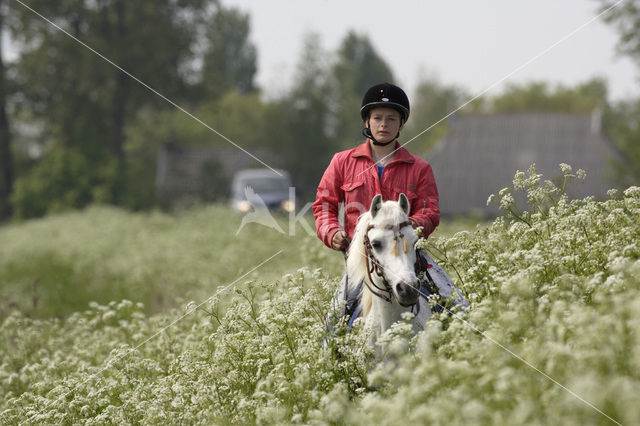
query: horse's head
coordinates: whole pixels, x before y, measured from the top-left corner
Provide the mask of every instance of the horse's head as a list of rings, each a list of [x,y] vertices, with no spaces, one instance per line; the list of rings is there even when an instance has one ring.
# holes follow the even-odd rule
[[[419,282],[415,272],[416,254],[414,246],[418,238],[414,232],[408,217],[409,209],[409,203],[407,197],[401,193],[397,202],[391,201],[382,202],[382,198],[379,194],[373,198],[369,212],[365,213],[359,220],[349,252],[348,263],[348,269],[353,273],[355,269],[365,267],[362,278],[374,286],[368,289],[375,295],[390,300],[394,297],[401,306],[411,306],[417,303],[418,297]]]

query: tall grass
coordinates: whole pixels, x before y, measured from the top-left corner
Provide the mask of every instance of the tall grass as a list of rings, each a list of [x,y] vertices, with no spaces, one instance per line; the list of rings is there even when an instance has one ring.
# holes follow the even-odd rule
[[[0,318],[15,308],[36,317],[63,316],[87,308],[90,301],[102,303],[124,299],[145,303],[146,313],[155,313],[192,299],[200,299],[212,293],[217,286],[229,283],[281,249],[282,253],[246,278],[274,279],[308,264],[324,264],[331,273],[339,273],[342,269],[340,256],[326,251],[314,235],[309,235],[302,226],[296,226],[294,235],[290,235],[288,217],[276,216],[285,234],[258,224],[248,224],[239,231],[242,216],[223,206],[211,206],[193,209],[172,215],[161,213],[131,213],[109,207],[94,207],[85,211],[68,213],[0,228]],[[308,223],[313,229],[313,218],[307,218]]]

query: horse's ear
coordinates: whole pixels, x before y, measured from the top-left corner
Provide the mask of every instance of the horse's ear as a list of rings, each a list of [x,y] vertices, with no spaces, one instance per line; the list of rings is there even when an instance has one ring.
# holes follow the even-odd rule
[[[381,206],[382,202],[382,195],[380,194],[376,194],[372,200],[371,204],[370,211],[372,218],[374,218],[379,210]]]
[[[406,215],[409,215],[410,207],[410,205],[407,197],[404,193],[400,193],[398,201],[400,206]]]

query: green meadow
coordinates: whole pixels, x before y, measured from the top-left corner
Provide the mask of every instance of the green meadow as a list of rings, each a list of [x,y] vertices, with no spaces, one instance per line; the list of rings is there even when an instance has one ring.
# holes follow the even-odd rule
[[[62,317],[87,308],[90,302],[106,303],[125,299],[145,304],[145,313],[154,314],[190,301],[205,298],[219,286],[228,284],[248,273],[240,282],[252,279],[272,280],[307,265],[322,266],[332,274],[339,274],[342,268],[340,255],[324,249],[320,241],[300,224],[290,234],[288,216],[275,216],[282,231],[250,222],[240,229],[242,216],[221,204],[193,208],[172,214],[159,212],[145,213],[132,213],[109,207],[93,207],[88,209],[0,227],[0,311],[3,316],[15,309],[36,318]],[[251,272],[252,268],[275,255],[273,259]],[[313,217],[306,217],[307,224],[313,229]]]

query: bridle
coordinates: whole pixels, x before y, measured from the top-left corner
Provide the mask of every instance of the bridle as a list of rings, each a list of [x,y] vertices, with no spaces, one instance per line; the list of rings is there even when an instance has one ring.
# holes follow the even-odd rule
[[[367,228],[365,232],[364,238],[365,254],[367,266],[367,273],[371,286],[364,280],[365,286],[375,295],[390,303],[392,302],[393,293],[388,281],[385,276],[383,267],[375,257],[373,253],[373,249],[367,233],[372,229],[377,227],[371,224]],[[400,238],[403,242],[403,252],[408,253],[408,247],[407,242],[404,236],[400,231],[403,227],[413,225],[409,220],[396,225],[387,225],[382,228],[392,230],[394,234],[394,245],[392,251],[397,256],[397,243]],[[373,279],[372,272],[381,278],[384,288],[377,285]],[[417,270],[419,267],[417,258],[414,266]],[[375,290],[371,287],[375,287]]]

